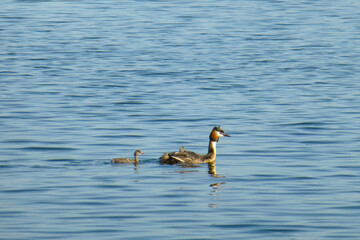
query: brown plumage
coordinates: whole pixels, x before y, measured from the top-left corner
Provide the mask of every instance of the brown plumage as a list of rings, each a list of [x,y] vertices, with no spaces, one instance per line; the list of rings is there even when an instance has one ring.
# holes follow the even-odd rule
[[[219,138],[224,136],[229,137],[231,136],[227,134],[219,127],[221,126],[217,126],[212,129],[212,130],[209,136],[209,142],[208,153],[204,155],[203,155],[190,151],[180,148],[179,152],[175,152],[165,153],[158,159],[162,162],[160,163],[169,164],[175,164],[179,163],[190,164],[197,164],[208,163],[215,160],[216,158],[216,142],[218,142]]]
[[[140,150],[136,150],[134,153],[134,159],[126,158],[113,158],[111,161],[111,163],[133,163],[137,164],[138,162],[138,155],[142,155],[144,153]]]

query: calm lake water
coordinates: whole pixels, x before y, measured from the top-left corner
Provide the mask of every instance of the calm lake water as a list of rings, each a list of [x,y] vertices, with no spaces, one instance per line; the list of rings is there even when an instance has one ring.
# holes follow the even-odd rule
[[[223,1],[139,1],[92,0],[88,1],[34,0],[1,0],[0,7],[0,239],[230,239],[287,239],[291,240],[360,239],[360,2],[356,0],[326,1],[227,0]],[[175,151],[181,146],[200,153],[206,153],[210,129],[218,124],[233,137],[220,139],[217,146],[216,175],[209,174],[207,164],[189,168],[158,164],[158,158],[164,151]],[[144,151],[140,166],[109,164],[112,157],[131,157],[136,148]]]

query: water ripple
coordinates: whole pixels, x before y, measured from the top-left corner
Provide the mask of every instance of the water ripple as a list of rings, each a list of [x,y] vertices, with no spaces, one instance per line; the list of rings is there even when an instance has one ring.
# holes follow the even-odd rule
[[[0,59],[2,64],[0,87],[0,220],[2,239],[118,239],[217,239],[356,239],[360,236],[358,211],[359,179],[359,106],[360,102],[358,74],[360,70],[358,23],[359,9],[353,0],[335,1],[125,1],[3,0],[0,11]],[[181,146],[206,154],[211,127],[219,125],[233,137],[220,139],[217,143],[216,174],[209,174],[207,164],[195,167],[160,165],[157,158],[167,151],[176,151]],[[138,147],[145,152],[138,166],[110,164],[112,157],[130,157]]]

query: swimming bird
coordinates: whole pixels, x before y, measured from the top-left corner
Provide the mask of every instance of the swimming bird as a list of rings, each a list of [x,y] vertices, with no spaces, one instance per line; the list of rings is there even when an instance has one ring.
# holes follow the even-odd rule
[[[187,164],[197,164],[208,163],[214,161],[216,157],[216,143],[218,142],[219,138],[224,136],[227,137],[231,137],[231,136],[225,133],[220,127],[221,126],[215,126],[212,130],[209,136],[209,142],[208,153],[204,155],[199,154],[194,152],[185,150],[185,148],[181,147],[178,152],[176,152],[164,153],[159,159],[161,163],[170,164],[184,163]]]
[[[111,161],[111,163],[133,163],[137,164],[138,162],[138,155],[142,155],[144,153],[140,150],[136,150],[134,153],[134,159],[126,158],[113,158]]]

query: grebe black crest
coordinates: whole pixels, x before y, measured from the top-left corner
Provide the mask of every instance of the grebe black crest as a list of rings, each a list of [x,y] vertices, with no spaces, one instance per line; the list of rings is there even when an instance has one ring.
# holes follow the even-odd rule
[[[144,153],[140,150],[136,150],[134,153],[134,159],[126,158],[113,158],[111,161],[111,163],[133,163],[137,164],[138,162],[138,155],[142,155]]]
[[[191,151],[187,151],[185,148],[181,147],[179,150],[179,152],[175,152],[165,153],[159,159],[162,163],[167,164],[175,164],[179,163],[190,164],[197,164],[208,163],[214,161],[216,158],[216,144],[219,140],[219,138],[224,136],[227,137],[231,137],[231,136],[225,133],[220,127],[221,126],[215,126],[212,130],[209,136],[209,142],[208,153],[204,155],[199,154]]]

